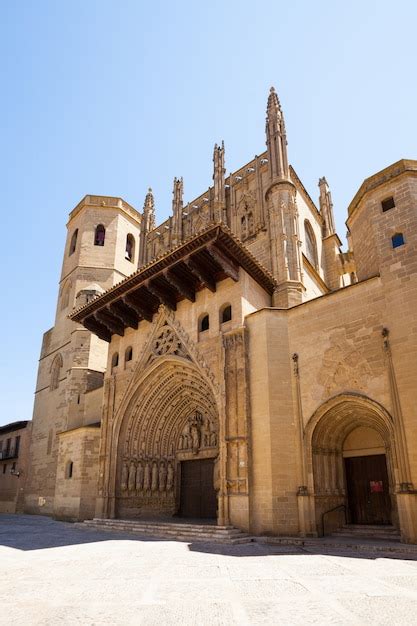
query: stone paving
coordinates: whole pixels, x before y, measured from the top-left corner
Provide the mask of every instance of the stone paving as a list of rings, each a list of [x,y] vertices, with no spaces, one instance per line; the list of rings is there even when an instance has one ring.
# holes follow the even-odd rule
[[[120,626],[143,624],[147,626],[178,625],[183,626],[329,624],[417,624],[417,555],[386,556],[337,550],[256,544],[233,546],[183,543],[174,541],[157,541],[125,535],[76,529],[73,525],[54,521],[43,517],[0,515],[0,624],[39,625],[108,624]]]

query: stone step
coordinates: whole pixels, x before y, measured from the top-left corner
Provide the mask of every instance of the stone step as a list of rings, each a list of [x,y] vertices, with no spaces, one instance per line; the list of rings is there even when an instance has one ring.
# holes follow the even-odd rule
[[[241,530],[231,527],[227,529],[214,527],[182,526],[178,526],[174,524],[155,524],[131,523],[112,521],[102,521],[88,520],[82,524],[92,527],[104,527],[134,530],[140,530],[152,532],[157,530],[159,531],[179,533],[192,533],[221,536],[228,536],[241,533]]]
[[[232,530],[236,528],[230,525],[226,526],[225,525],[189,523],[190,522],[179,522],[158,520],[140,519],[105,519],[95,518],[92,520],[86,520],[85,523],[98,523],[107,525],[111,524],[142,525],[148,525],[153,527],[157,526],[192,529],[216,530]]]
[[[108,520],[94,519],[75,524],[76,528],[113,532],[126,532],[131,534],[146,535],[152,537],[191,542],[198,541],[232,544],[248,543],[251,539],[247,534],[231,526],[224,526],[189,524],[186,523],[180,524],[168,522],[139,522],[135,520]]]
[[[391,541],[400,541],[400,532],[393,526],[367,525],[351,525],[345,525],[331,534],[332,537],[340,537],[362,539],[384,540]]]

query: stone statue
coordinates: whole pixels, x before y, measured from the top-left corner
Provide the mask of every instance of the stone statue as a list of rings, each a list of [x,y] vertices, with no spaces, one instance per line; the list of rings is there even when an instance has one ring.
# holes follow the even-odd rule
[[[150,465],[148,461],[146,461],[145,464],[144,471],[144,475],[143,490],[146,492],[150,490],[151,481],[150,478]]]
[[[167,491],[171,491],[173,489],[174,483],[174,470],[172,465],[169,461],[167,468],[167,476],[166,487]]]
[[[136,490],[138,491],[142,491],[143,485],[143,466],[141,461],[139,460],[137,465],[136,474]]]
[[[158,487],[158,467],[156,461],[154,461],[152,465],[152,472],[151,491],[153,492],[157,491]]]
[[[212,431],[210,435],[210,446],[213,447],[217,446],[217,435],[216,431]]]
[[[159,489],[160,493],[165,491],[167,475],[167,470],[164,462],[162,461],[159,468]]]
[[[129,491],[133,491],[135,490],[136,480],[136,468],[133,460],[131,460],[130,463],[129,470],[128,487]]]
[[[199,417],[196,412],[196,416],[192,420],[190,425],[190,429],[191,445],[193,453],[197,453],[199,451],[201,443],[201,425]]]

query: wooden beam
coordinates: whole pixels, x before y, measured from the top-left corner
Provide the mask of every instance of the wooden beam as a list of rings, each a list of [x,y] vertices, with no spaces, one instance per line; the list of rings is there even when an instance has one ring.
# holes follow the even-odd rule
[[[96,335],[101,339],[105,341],[110,343],[111,339],[111,332],[108,327],[102,324],[93,316],[88,316],[83,322],[84,327],[88,330]]]
[[[130,307],[139,315],[148,322],[152,322],[153,316],[153,312],[141,302],[139,302],[138,296],[135,295],[135,293],[129,293],[124,296],[120,299],[124,302]]]
[[[189,282],[187,282],[183,279],[176,275],[172,269],[165,269],[164,272],[164,277],[169,283],[175,287],[180,294],[192,302],[195,302],[195,290],[193,285]]]
[[[130,307],[125,303],[119,300],[112,303],[109,306],[110,311],[118,318],[122,321],[124,325],[128,326],[134,329],[138,329],[138,324],[140,320],[138,314]]]
[[[236,282],[239,280],[239,270],[238,265],[229,258],[217,247],[213,244],[209,244],[207,247],[207,250],[214,261],[220,265],[226,275]]]
[[[116,317],[107,309],[104,308],[99,310],[95,313],[95,317],[100,321],[104,323],[112,332],[121,336],[124,336],[124,331],[125,329],[124,324],[120,323]]]
[[[169,308],[175,311],[176,309],[176,301],[174,297],[170,294],[169,294],[167,290],[161,287],[154,282],[148,281],[146,287],[149,291],[159,299],[161,303],[165,305]]]
[[[216,283],[214,278],[210,274],[204,266],[195,258],[190,256],[185,258],[184,257],[184,262],[191,271],[199,280],[204,286],[214,293],[216,290]]]

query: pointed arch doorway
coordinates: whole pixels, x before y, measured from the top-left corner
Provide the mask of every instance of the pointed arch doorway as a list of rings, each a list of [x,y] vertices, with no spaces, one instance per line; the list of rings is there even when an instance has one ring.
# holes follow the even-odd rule
[[[360,525],[399,525],[398,513],[395,488],[398,474],[394,432],[392,419],[382,406],[368,398],[354,394],[345,394],[331,399],[319,408],[310,420],[306,430],[306,435],[309,441],[310,488],[314,496],[315,522],[316,529],[320,533],[323,528],[323,516],[326,515],[326,528],[328,532],[344,524],[343,505],[346,509],[348,522]]]
[[[170,355],[157,360],[147,370],[132,395],[122,420],[117,443],[117,460],[115,472],[115,516],[121,518],[160,517],[178,516],[204,519],[217,517],[217,497],[215,489],[215,474],[218,456],[219,423],[217,407],[211,386],[192,362],[182,357]]]

